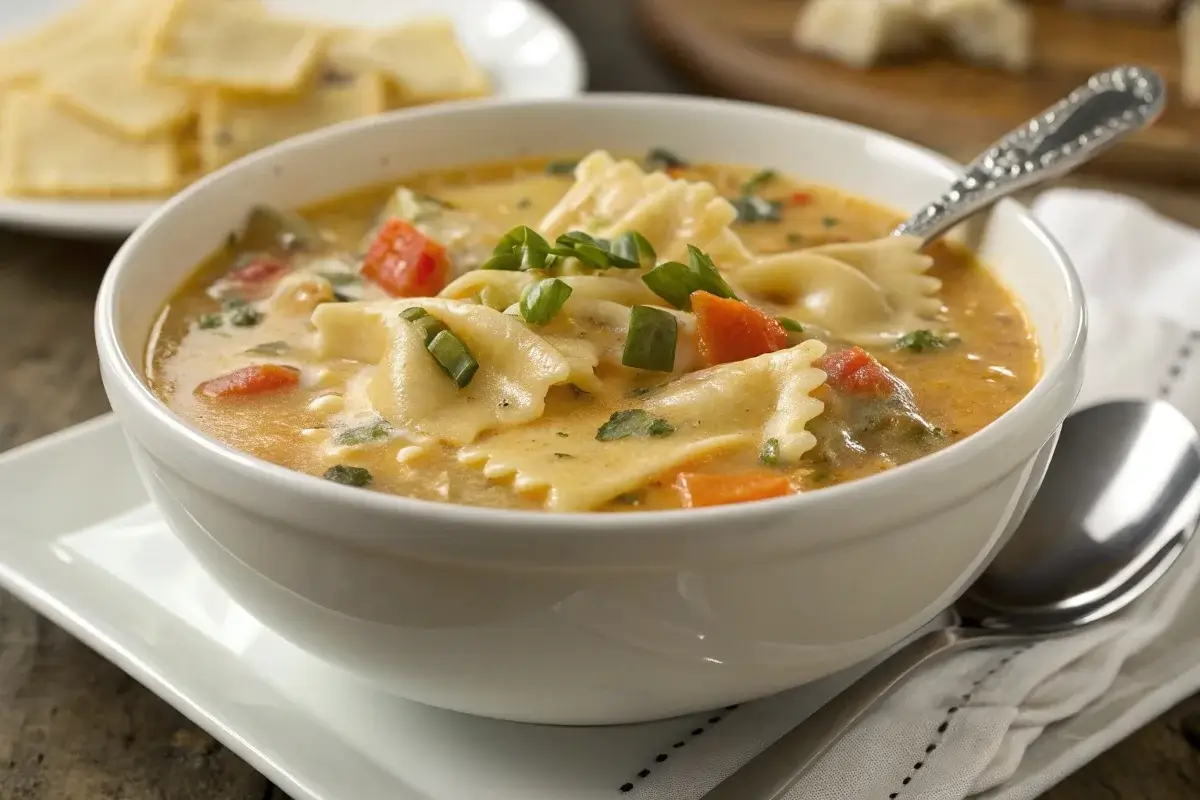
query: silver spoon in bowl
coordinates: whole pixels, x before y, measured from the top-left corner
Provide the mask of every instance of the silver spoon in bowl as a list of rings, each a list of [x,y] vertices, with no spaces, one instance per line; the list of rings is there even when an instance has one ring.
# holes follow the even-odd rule
[[[900,649],[705,795],[703,800],[780,800],[830,747],[880,701],[930,660],[970,648],[1025,645],[1075,631],[1119,613],[1155,585],[1178,559],[1200,523],[1200,434],[1187,418],[1165,401],[1117,401],[1094,406],[1067,417],[1040,490],[1020,524],[991,564],[953,607],[954,625],[922,635]]]
[[[921,209],[894,230],[894,234],[916,236],[926,244],[969,217],[1009,195],[1072,171],[1128,136],[1151,125],[1163,111],[1167,97],[1163,78],[1145,67],[1126,65],[1100,72],[1051,107],[1001,138],[966,167],[963,175],[940,198]]]

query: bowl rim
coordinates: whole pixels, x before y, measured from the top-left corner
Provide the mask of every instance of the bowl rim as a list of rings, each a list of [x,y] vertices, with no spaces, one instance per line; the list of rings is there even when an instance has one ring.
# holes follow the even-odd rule
[[[915,158],[922,169],[943,174],[948,184],[961,175],[964,166],[919,144],[868,127],[807,112],[744,101],[689,95],[645,93],[602,93],[560,98],[490,98],[450,102],[396,111],[341,123],[295,137],[258,151],[209,174],[163,203],[118,249],[103,277],[95,305],[95,333],[99,358],[139,414],[178,445],[203,458],[212,469],[229,471],[248,481],[266,481],[275,489],[342,508],[430,522],[559,535],[564,531],[646,534],[647,530],[686,530],[690,521],[699,529],[757,514],[788,512],[818,513],[836,505],[858,505],[894,492],[897,484],[926,476],[950,475],[976,461],[1010,432],[1011,428],[1049,400],[1057,385],[1081,361],[1088,320],[1081,282],[1065,251],[1027,207],[1010,199],[1000,202],[1010,205],[1054,263],[1070,309],[1058,349],[1063,356],[1040,376],[1033,388],[1012,407],[981,430],[941,450],[877,474],[813,491],[749,503],[688,509],[632,510],[625,512],[524,510],[445,503],[344,486],[255,457],[215,438],[181,418],[154,394],[120,343],[115,308],[118,287],[148,232],[176,213],[176,209],[232,173],[305,147],[332,141],[364,128],[402,126],[410,120],[519,112],[533,107],[590,105],[644,113],[666,105],[712,113],[750,113],[769,119],[802,119],[805,124],[889,145]],[[1048,438],[1061,422],[1061,418],[1045,430]],[[355,538],[352,531],[340,531],[337,535]],[[944,499],[948,505],[962,496]]]

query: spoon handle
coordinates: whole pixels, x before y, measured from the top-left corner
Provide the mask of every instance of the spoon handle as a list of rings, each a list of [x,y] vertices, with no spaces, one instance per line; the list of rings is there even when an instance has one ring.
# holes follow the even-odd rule
[[[1054,105],[998,140],[966,168],[964,176],[955,182],[942,197],[921,209],[894,231],[895,235],[912,235],[929,242],[968,217],[1011,194],[1073,170],[1132,133],[1147,127],[1162,113],[1166,95],[1163,79],[1147,67],[1118,66],[1097,74]]]
[[[1008,644],[1017,639],[994,634],[977,635],[970,629],[951,627],[930,632],[910,642],[867,673],[850,687],[753,758],[705,795],[701,800],[781,800],[822,755],[858,722],[873,707],[930,660],[956,650],[974,646]]]

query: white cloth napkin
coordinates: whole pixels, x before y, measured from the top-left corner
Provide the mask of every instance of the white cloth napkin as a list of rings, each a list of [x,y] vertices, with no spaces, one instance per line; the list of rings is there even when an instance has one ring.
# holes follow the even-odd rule
[[[1173,577],[1127,615],[1074,636],[1016,650],[1008,648],[963,653],[925,670],[895,693],[821,759],[808,776],[787,795],[788,800],[954,800],[978,794],[990,800],[1032,799],[1171,702],[1171,698],[1157,696],[1158,705],[1096,727],[1086,745],[1031,756],[1038,769],[1022,769],[1022,763],[1039,737],[1052,738],[1065,721],[1097,702],[1121,679],[1120,691],[1148,693],[1154,685],[1123,674],[1122,669],[1176,621],[1181,608],[1196,609],[1193,591],[1200,577],[1200,553],[1192,547],[1173,571]],[[1081,275],[1089,302],[1090,321],[1085,383],[1077,408],[1120,397],[1166,397],[1200,425],[1200,318],[1200,233],[1162,218],[1137,201],[1104,193],[1063,189],[1043,194],[1033,209],[1068,251]],[[786,695],[757,702],[730,715],[703,745],[682,752],[631,789],[630,797],[660,800],[696,800],[803,717],[810,709],[796,709]],[[1172,681],[1175,702],[1200,688],[1200,671],[1192,670]]]

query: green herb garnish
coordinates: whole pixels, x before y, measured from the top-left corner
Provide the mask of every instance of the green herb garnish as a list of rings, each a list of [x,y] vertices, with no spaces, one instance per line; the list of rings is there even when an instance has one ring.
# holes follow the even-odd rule
[[[552,175],[568,175],[573,174],[578,164],[578,161],[564,160],[555,160],[546,164],[545,169],[546,173]]]
[[[689,166],[688,162],[672,152],[662,147],[654,147],[649,150],[646,155],[644,160],[646,168],[653,171],[658,170],[685,168]]]
[[[479,368],[479,364],[460,339],[451,330],[445,329],[436,334],[426,347],[441,367],[454,381],[460,389],[468,385]]]
[[[628,231],[613,241],[610,252],[617,259],[645,268],[650,268],[655,265],[657,258],[656,252],[648,240],[639,233],[632,231]]]
[[[704,291],[725,299],[737,299],[735,293],[716,268],[709,256],[692,245],[688,245],[689,257],[688,266],[678,262],[665,262],[652,269],[643,276],[643,281],[653,292],[676,308],[687,311],[691,310],[691,294],[696,291]]]
[[[730,201],[737,212],[737,221],[744,223],[769,222],[779,222],[782,217],[782,201],[766,200],[756,195],[742,195]]]
[[[823,226],[828,229],[829,228],[835,227],[840,224],[840,220],[837,217],[827,216],[822,218],[821,222]]]
[[[760,453],[760,461],[765,464],[773,466],[777,466],[780,462],[780,441],[776,438],[770,438],[764,444]]]
[[[626,268],[634,268],[638,266],[637,261],[629,262],[611,253],[611,243],[606,240],[593,237],[584,231],[570,231],[558,237],[550,253],[557,258],[575,258],[588,268],[597,269],[606,269],[611,267]]]
[[[643,409],[632,409],[613,413],[608,420],[597,430],[596,439],[600,441],[613,441],[633,436],[664,437],[674,432],[675,428],[665,419],[652,416]]]
[[[927,330],[922,329],[910,332],[900,337],[895,344],[895,349],[904,349],[913,352],[922,352],[928,350],[943,348],[948,344],[947,340]]]
[[[797,333],[803,333],[804,329],[801,323],[789,317],[784,316],[780,316],[776,318],[785,330]]]
[[[237,296],[232,296],[222,299],[222,308],[226,311],[231,311],[245,307],[249,304],[245,299]]]
[[[428,348],[436,336],[441,332],[446,330],[446,326],[437,318],[429,314],[421,307],[411,307],[399,313],[401,317],[413,323],[423,337],[424,345]]]
[[[800,246],[804,241],[803,235],[795,232],[788,232],[785,237],[787,244],[794,246]]]
[[[334,437],[335,444],[343,446],[353,446],[375,441],[388,437],[392,429],[391,425],[384,420],[379,420],[372,423],[347,429],[341,432]]]
[[[622,364],[629,367],[662,372],[671,372],[674,366],[677,338],[678,322],[674,315],[662,309],[648,306],[634,306],[631,310],[628,332],[622,356]]]
[[[278,341],[264,342],[248,349],[244,352],[254,355],[275,356],[283,354],[291,349],[290,343],[280,340]]]
[[[513,271],[546,268],[552,261],[550,245],[541,235],[526,226],[518,226],[507,233],[494,248],[492,257],[482,264],[480,268]]]
[[[373,477],[369,470],[359,467],[348,466],[339,464],[328,469],[323,475],[324,479],[347,486],[358,487],[364,487],[372,483]]]
[[[207,330],[222,327],[224,320],[222,314],[212,313],[201,314],[197,321],[197,325],[199,329]]]
[[[557,277],[538,281],[525,288],[519,302],[519,310],[522,317],[530,324],[544,325],[550,322],[559,312],[572,293],[572,287]]]
[[[740,192],[742,196],[746,196],[755,194],[765,185],[775,179],[778,175],[776,170],[767,168],[760,170],[751,176],[741,187]]]
[[[233,309],[229,315],[229,320],[232,325],[239,327],[252,327],[258,325],[262,320],[264,315],[253,307],[248,305],[241,305]]]

